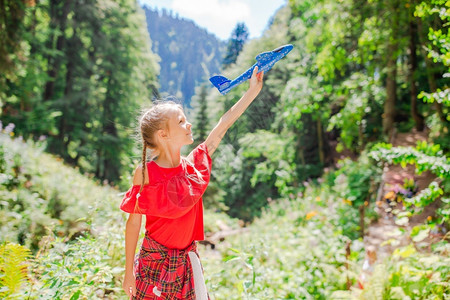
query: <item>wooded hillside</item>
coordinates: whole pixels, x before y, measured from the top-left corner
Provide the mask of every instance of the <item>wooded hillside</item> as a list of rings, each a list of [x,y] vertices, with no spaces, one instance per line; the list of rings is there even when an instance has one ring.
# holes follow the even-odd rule
[[[224,47],[224,42],[219,39],[205,29],[198,27],[193,21],[181,18],[170,11],[162,10],[160,11],[144,6],[147,23],[147,28],[152,40],[152,51],[160,56],[160,65],[161,69],[159,74],[160,90],[162,96],[175,96],[182,102],[185,107],[190,107],[191,99],[195,92],[195,88],[205,81],[211,76],[219,72],[223,57]]]

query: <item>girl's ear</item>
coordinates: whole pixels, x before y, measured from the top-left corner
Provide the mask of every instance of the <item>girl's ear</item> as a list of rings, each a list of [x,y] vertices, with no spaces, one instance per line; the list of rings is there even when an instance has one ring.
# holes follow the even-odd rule
[[[167,139],[169,137],[167,131],[163,129],[160,129],[157,131],[157,135],[159,139]]]

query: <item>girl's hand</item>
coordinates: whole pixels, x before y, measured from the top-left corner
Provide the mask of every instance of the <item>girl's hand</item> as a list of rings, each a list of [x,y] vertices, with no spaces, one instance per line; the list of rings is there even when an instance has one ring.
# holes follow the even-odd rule
[[[123,286],[122,286],[125,292],[130,299],[134,296],[136,295],[136,291],[135,278],[133,274],[125,274],[124,280],[123,282]]]
[[[249,81],[250,83],[249,91],[255,92],[257,96],[261,90],[263,85],[263,80],[264,72],[259,72],[258,74],[258,68],[256,65],[253,71],[252,76]]]

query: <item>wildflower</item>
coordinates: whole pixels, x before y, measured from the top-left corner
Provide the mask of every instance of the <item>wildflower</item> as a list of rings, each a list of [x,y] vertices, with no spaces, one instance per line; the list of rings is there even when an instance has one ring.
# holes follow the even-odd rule
[[[364,206],[368,206],[369,204],[369,202],[368,201],[364,201]]]
[[[12,133],[15,127],[15,125],[16,124],[10,123],[5,127],[4,131],[7,135],[8,134]]]
[[[432,216],[428,216],[427,219],[427,221],[432,221]]]
[[[315,200],[317,201],[315,202],[320,202],[321,200],[320,196],[317,196]]]
[[[341,201],[345,204],[352,205],[352,201],[348,199],[344,199]]]
[[[308,212],[306,216],[306,220],[309,220],[316,215],[317,215],[317,211],[310,211],[312,212]]]
[[[392,191],[388,192],[387,195],[386,193],[384,197],[385,199],[394,200],[396,197],[396,193]]]

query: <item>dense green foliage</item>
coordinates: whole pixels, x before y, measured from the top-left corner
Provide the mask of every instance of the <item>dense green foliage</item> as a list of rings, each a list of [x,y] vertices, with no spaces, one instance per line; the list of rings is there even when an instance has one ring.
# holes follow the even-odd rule
[[[120,281],[123,275],[125,259],[124,254],[124,238],[125,214],[121,213],[118,208],[122,193],[108,185],[102,185],[100,181],[80,174],[77,170],[63,164],[62,160],[43,152],[44,145],[11,138],[12,133],[8,130],[0,133],[0,229],[0,243],[20,243],[33,251],[34,257],[31,261],[26,289],[18,290],[17,298],[22,300],[26,293],[33,299],[71,299],[69,298],[103,299],[106,294],[112,294],[114,300],[123,297]],[[226,215],[205,211],[205,232],[213,232],[218,230],[216,222],[219,220],[231,228],[237,228],[237,221],[229,219]],[[20,253],[7,269],[3,267],[2,259],[8,257],[2,254],[0,260],[0,293],[6,292],[2,279],[5,272],[14,268],[18,268],[28,252],[14,248]],[[20,274],[24,278],[26,272],[19,274],[13,273],[3,280],[9,280],[16,285],[21,283]]]
[[[354,157],[375,141],[388,141],[395,127],[399,131],[430,129],[430,136],[448,154],[448,119],[449,112],[446,75],[448,71],[448,1],[419,2],[397,1],[299,1],[291,0],[288,5],[277,12],[263,36],[246,44],[236,62],[223,71],[227,77],[233,78],[254,62],[254,57],[260,52],[270,50],[287,43],[294,44],[294,50],[266,74],[264,89],[245,114],[234,124],[225,137],[216,164],[214,179],[222,191],[222,202],[228,207],[231,215],[247,219],[259,214],[259,209],[267,204],[266,199],[287,195],[290,189],[300,186],[306,179],[320,176],[324,167],[333,166],[341,155]],[[213,90],[208,98],[210,106],[220,102],[223,112],[230,108],[246,89],[243,84],[223,97]]]
[[[414,164],[415,170],[418,174],[429,171],[435,175],[436,179],[431,182],[428,187],[422,190],[418,193],[405,198],[403,201],[405,207],[410,213],[406,217],[419,214],[424,210],[424,208],[439,200],[443,203],[437,211],[436,220],[429,223],[427,227],[418,227],[415,233],[413,229],[413,234],[417,235],[420,231],[429,233],[430,229],[436,229],[436,225],[440,225],[450,229],[450,159],[443,155],[443,152],[438,145],[430,145],[425,142],[419,142],[416,148],[397,147],[393,147],[389,144],[377,144],[372,150],[370,154],[373,159],[377,161],[381,160],[393,164],[400,164],[404,167],[408,164]]]
[[[22,10],[16,12],[14,1],[2,2],[2,25],[15,33],[7,38],[14,39],[15,46],[8,47],[7,59],[11,62],[9,68],[0,73],[1,120],[5,124],[12,123],[16,125],[15,133],[26,138],[47,139],[48,151],[59,155],[68,162],[79,167],[84,172],[94,173],[98,178],[118,182],[124,170],[128,170],[133,150],[132,126],[137,111],[143,103],[149,102],[151,94],[156,93],[158,68],[155,55],[150,52],[150,41],[146,33],[144,15],[134,0],[115,1],[64,1],[47,0],[43,1],[28,1],[20,6]],[[3,19],[4,14],[11,17]]]
[[[230,239],[231,248],[222,251],[222,260],[204,260],[205,271],[209,276],[211,293],[218,299],[328,299],[334,290],[346,289],[347,275],[353,283],[357,276],[357,262],[361,254],[361,245],[356,242],[352,247],[352,253],[350,258],[351,267],[346,270],[346,247],[348,238],[339,234],[340,226],[331,228],[325,224],[335,223],[336,218],[333,213],[336,208],[341,205],[330,195],[323,194],[317,195],[318,189],[312,187],[302,196],[292,200],[284,200],[272,205],[250,228],[249,232]]]
[[[428,37],[431,43],[427,45],[428,57],[429,58],[436,62],[440,63],[447,67],[447,73],[443,76],[448,78],[448,73],[450,70],[450,51],[449,47],[450,43],[450,33],[448,28],[433,28],[431,27],[428,32]],[[448,27],[448,23],[450,20],[450,14],[448,2],[441,0],[433,0],[428,3],[424,2],[420,3],[415,11],[415,15],[423,19],[438,15],[441,22],[443,22],[445,27]],[[425,101],[431,103],[437,103],[435,107],[443,106],[448,108],[450,105],[449,86],[446,85],[442,87],[433,86],[430,92],[423,91],[419,94],[419,98],[424,98]],[[447,119],[445,123],[448,129],[450,118],[448,112],[446,115],[437,108],[440,119],[442,120]]]
[[[224,43],[215,36],[204,29],[197,26],[193,21],[181,18],[169,11],[164,10],[160,11],[144,6],[144,9],[147,21],[147,28],[152,40],[152,50],[160,56],[160,65],[161,69],[159,74],[160,90],[163,97],[168,95],[175,96],[180,99],[185,107],[191,107],[191,98],[195,93],[195,88],[205,81],[211,76],[219,72],[224,49]]]
[[[76,170],[63,164],[62,160],[43,152],[44,145],[35,145],[31,142],[25,143],[19,139],[14,140],[2,132],[0,140],[2,174],[0,218],[1,236],[0,242],[19,242],[33,250],[34,256],[31,261],[26,283],[14,294],[17,299],[38,299],[76,299],[80,298],[97,299],[108,293],[120,291],[118,280],[122,277],[124,260],[123,255],[123,229],[124,219],[117,209],[120,197],[119,192],[107,185],[96,185],[93,179],[82,175]],[[28,274],[22,270],[22,274]]]
[[[20,42],[23,31],[22,25],[25,14],[26,2],[28,1],[16,1],[3,1],[0,5],[0,11],[3,12],[0,21],[0,41],[2,41],[0,45],[0,71],[3,72],[7,71],[15,66],[13,61],[15,53],[20,49]]]
[[[199,247],[203,263],[208,290],[213,299],[331,299],[346,289],[347,284],[355,285],[362,266],[363,246],[361,240],[349,240],[349,233],[357,231],[358,218],[352,218],[352,205],[339,191],[351,190],[351,175],[346,176],[346,172],[330,171],[320,184],[309,183],[306,189],[292,197],[274,201],[244,233],[226,238],[228,246],[221,244],[214,250]],[[44,153],[35,145],[11,138],[3,133],[0,140],[2,146],[9,154],[1,164],[8,168],[2,189],[3,196],[13,180],[14,170],[19,171],[15,188],[22,197],[6,201],[10,204],[20,201],[22,205],[37,203],[32,193],[41,195],[40,206],[33,209],[39,215],[51,214],[42,207],[52,202],[44,196],[46,188],[55,191],[60,190],[60,202],[65,204],[65,210],[75,217],[85,215],[82,219],[76,221],[86,224],[81,235],[60,235],[61,231],[70,221],[49,223],[45,238],[40,239],[40,247],[31,260],[26,260],[26,250],[17,249],[15,268],[26,262],[31,265],[28,269],[28,281],[14,280],[22,288],[9,299],[123,299],[124,293],[121,288],[124,259],[124,231],[125,215],[117,209],[120,199],[117,191],[107,186],[96,186],[92,180],[79,175],[77,171],[63,165],[61,161]],[[448,267],[448,243],[437,244],[432,255],[419,254],[411,247],[398,250],[396,256],[380,265],[389,276],[374,276],[372,281],[382,280],[381,292],[390,295],[401,293],[417,297],[450,295],[446,283],[450,274]],[[206,211],[205,216],[206,231],[217,231],[219,222],[236,229],[236,221],[219,214]],[[2,213],[1,228],[8,226],[9,235],[1,235],[3,241],[14,241],[14,234],[20,233],[20,228],[8,225],[12,219],[5,219],[5,215],[10,211],[2,201]],[[363,290],[367,294],[378,292],[380,287],[376,285]],[[355,162],[363,175],[367,166],[364,161]],[[27,216],[16,207],[14,213]],[[346,162],[344,167],[350,170],[352,163]],[[5,270],[0,264],[0,275]],[[24,158],[16,158],[23,153]],[[417,289],[417,284],[425,288]]]
[[[362,299],[388,299],[392,300],[415,299],[445,299],[449,296],[450,290],[448,283],[450,279],[450,270],[449,266],[450,260],[448,256],[449,246],[444,243],[437,245],[435,254],[422,254],[417,252],[413,246],[409,246],[397,249],[389,259],[383,263],[376,265],[374,272],[367,286],[364,290],[338,291],[332,294],[332,299],[347,299],[351,300]]]
[[[8,135],[3,133],[0,138],[1,183],[0,187],[1,203],[0,217],[1,229],[1,239],[24,245],[35,252],[39,250],[42,237],[50,233],[56,236],[65,237],[67,241],[72,240],[81,235],[89,233],[93,213],[97,210],[106,210],[102,205],[109,203],[109,210],[113,209],[113,205],[117,202],[117,192],[108,186],[92,188],[92,179],[76,172],[72,168],[62,165],[61,159],[56,159],[47,154],[42,153],[43,144],[30,148],[31,143],[27,144],[19,141],[13,141]],[[104,202],[95,201],[96,197],[104,197]],[[106,191],[110,191],[107,198],[105,195]]]

